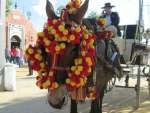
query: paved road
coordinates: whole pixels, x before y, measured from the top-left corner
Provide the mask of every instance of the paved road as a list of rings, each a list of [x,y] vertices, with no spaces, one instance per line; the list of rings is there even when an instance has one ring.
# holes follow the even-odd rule
[[[39,90],[35,85],[35,79],[34,77],[24,76],[26,77],[21,77],[17,78],[17,90],[13,92],[0,92],[0,113],[69,113],[69,104],[66,106],[61,110],[56,110],[50,107],[49,106],[46,100],[45,94],[46,96],[46,90]],[[135,91],[132,89],[126,89],[118,88],[114,88],[111,92],[105,95],[103,106],[104,110],[104,113],[132,113],[131,110],[133,105],[134,107],[135,103]],[[87,101],[86,104],[80,104],[79,107],[79,112],[84,113],[88,113],[89,109],[90,101]],[[148,111],[138,112],[139,111],[133,113],[150,113],[149,111],[150,111],[149,107],[145,109]],[[125,109],[126,109],[127,107],[130,111],[121,111]],[[146,95],[144,91],[146,90],[144,89],[142,89],[143,94]],[[147,82],[143,81],[144,85],[146,85],[146,83]],[[148,99],[149,104],[147,105],[150,105],[150,101]],[[131,85],[133,85],[134,78]]]

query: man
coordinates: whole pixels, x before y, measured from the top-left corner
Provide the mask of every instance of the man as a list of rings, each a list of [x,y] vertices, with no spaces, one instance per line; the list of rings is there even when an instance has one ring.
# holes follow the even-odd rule
[[[107,22],[106,27],[112,25],[116,27],[117,31],[117,35],[120,36],[121,36],[121,33],[118,25],[120,21],[120,20],[119,16],[117,12],[112,12],[111,9],[116,6],[111,5],[111,3],[105,3],[104,7],[102,7],[103,11],[102,13],[102,17],[106,18],[107,20]]]
[[[32,76],[33,74],[33,70],[31,65],[31,61],[27,60],[28,64],[28,68],[29,72],[28,76]]]
[[[20,63],[21,65],[20,60],[20,56],[21,52],[20,54],[20,48],[18,47],[16,47],[16,62],[19,67],[21,66]]]

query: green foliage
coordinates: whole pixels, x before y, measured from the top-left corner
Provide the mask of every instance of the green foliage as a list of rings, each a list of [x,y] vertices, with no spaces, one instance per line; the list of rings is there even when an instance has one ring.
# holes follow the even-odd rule
[[[7,17],[11,10],[12,0],[6,0],[6,17]]]
[[[94,18],[98,17],[98,14],[95,12],[93,11],[92,10],[88,16],[88,18]]]
[[[61,14],[61,10],[65,7],[63,6],[59,6],[56,10],[56,14],[59,15]]]

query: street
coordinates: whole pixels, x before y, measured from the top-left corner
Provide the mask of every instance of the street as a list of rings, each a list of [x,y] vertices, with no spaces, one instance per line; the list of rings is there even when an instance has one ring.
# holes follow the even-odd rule
[[[68,104],[61,110],[57,110],[50,107],[47,102],[46,97],[47,91],[45,90],[40,90],[35,84],[35,77],[33,76],[17,76],[17,90],[13,92],[0,92],[0,113],[69,113],[70,106],[69,105],[69,101]],[[141,104],[139,109],[134,111],[134,107],[136,102],[135,99],[136,95],[134,89],[120,88],[113,88],[113,90],[105,95],[103,105],[103,109],[104,113],[150,113],[150,104],[150,100],[148,100],[148,96],[147,83],[144,78],[142,78],[141,99]],[[90,101],[88,100],[87,99],[86,103],[80,104],[78,104],[78,109],[79,113],[88,113],[90,108]],[[134,85],[134,83],[136,79],[132,79],[129,83],[131,83],[128,85]],[[123,81],[122,79],[121,84]],[[119,84],[118,81],[117,84]]]

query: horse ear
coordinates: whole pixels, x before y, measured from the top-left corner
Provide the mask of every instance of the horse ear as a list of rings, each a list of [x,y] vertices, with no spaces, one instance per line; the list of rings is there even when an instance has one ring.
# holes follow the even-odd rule
[[[54,11],[54,9],[52,3],[48,0],[47,0],[46,5],[46,11],[47,17],[52,19],[56,19],[57,17]]]
[[[77,11],[75,15],[73,16],[77,23],[81,23],[81,21],[86,12],[88,8],[89,0],[85,0],[85,1],[82,5]]]

